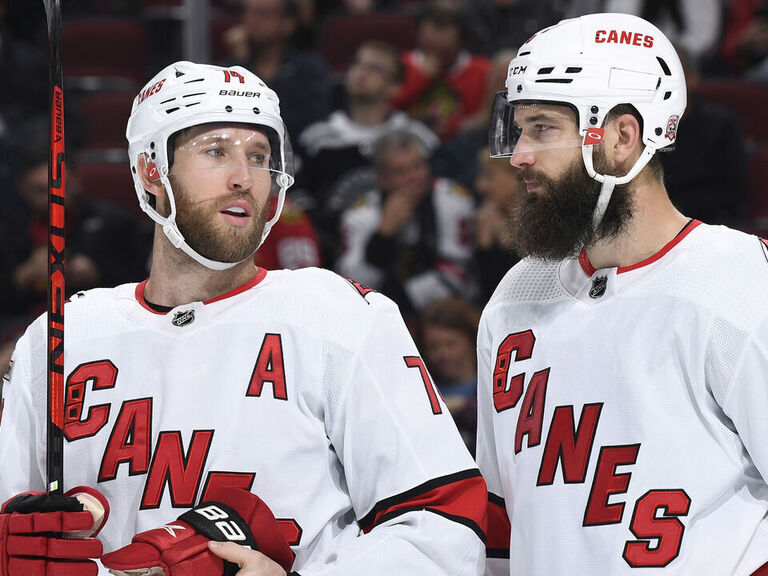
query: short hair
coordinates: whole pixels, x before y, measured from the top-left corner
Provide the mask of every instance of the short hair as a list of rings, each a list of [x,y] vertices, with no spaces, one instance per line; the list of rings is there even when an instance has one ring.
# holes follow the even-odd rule
[[[429,21],[439,27],[455,27],[459,32],[462,40],[466,39],[468,31],[468,24],[469,16],[463,4],[458,0],[430,0],[422,17],[421,21]]]
[[[360,44],[355,51],[357,55],[363,49],[374,51],[384,55],[390,58],[394,64],[394,68],[393,79],[398,83],[402,81],[404,74],[404,67],[398,49],[393,45],[385,41],[379,40],[369,40]]]
[[[376,172],[381,173],[386,169],[386,161],[385,156],[391,150],[403,150],[416,146],[425,160],[429,157],[429,153],[422,139],[415,133],[407,129],[400,128],[386,132],[374,142],[373,151],[373,164]]]
[[[434,301],[425,307],[422,311],[420,319],[422,328],[431,325],[460,331],[472,342],[476,342],[478,325],[480,318],[480,312],[471,304],[458,298],[444,298]]]

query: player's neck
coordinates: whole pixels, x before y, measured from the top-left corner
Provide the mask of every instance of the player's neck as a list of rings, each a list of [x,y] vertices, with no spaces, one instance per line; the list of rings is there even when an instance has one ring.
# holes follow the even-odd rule
[[[148,282],[145,289],[145,298],[154,304],[162,306],[174,307],[192,302],[209,300],[228,292],[246,283],[256,275],[258,269],[251,258],[226,270],[219,271],[209,269],[195,261],[179,250],[156,240],[153,252],[153,260]]]
[[[587,246],[586,250],[591,264],[597,269],[613,267],[627,267],[642,261],[658,252],[681,231],[689,219],[678,211],[669,199],[662,184],[644,184],[637,186],[632,217],[624,231],[616,237]]]
[[[367,126],[376,126],[385,122],[391,113],[391,108],[388,102],[380,99],[355,99],[349,102],[348,113],[351,120],[360,125]]]

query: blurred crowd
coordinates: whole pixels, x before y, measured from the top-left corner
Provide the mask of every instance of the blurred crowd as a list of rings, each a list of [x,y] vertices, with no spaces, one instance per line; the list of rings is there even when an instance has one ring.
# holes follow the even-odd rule
[[[501,277],[518,260],[508,247],[505,220],[509,198],[520,190],[514,168],[504,159],[489,159],[486,129],[494,94],[504,87],[507,63],[532,33],[563,18],[601,11],[634,13],[656,23],[677,46],[686,70],[689,100],[674,153],[662,154],[668,192],[683,213],[712,224],[725,224],[765,236],[768,229],[768,0],[207,0],[209,62],[248,67],[277,92],[296,158],[296,179],[279,223],[255,257],[265,269],[324,266],[388,295],[398,303],[424,355],[428,367],[471,448],[475,425],[475,338],[479,313]],[[185,9],[182,0],[72,0],[65,3],[63,45],[67,154],[67,291],[143,280],[148,270],[153,225],[139,212],[128,168],[124,130],[133,97],[144,82],[171,61],[184,58]],[[41,2],[0,2],[0,173],[0,366],[6,365],[16,339],[33,317],[44,311],[47,274],[48,69],[45,18]]]

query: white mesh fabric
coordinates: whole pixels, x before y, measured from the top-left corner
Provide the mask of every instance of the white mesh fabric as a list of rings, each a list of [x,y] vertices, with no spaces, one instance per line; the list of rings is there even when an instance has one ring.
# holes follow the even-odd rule
[[[542,265],[542,261],[526,258],[516,265],[504,278],[494,294],[494,300],[520,302],[548,302],[558,300],[568,295],[561,285],[558,279],[558,262],[546,262]]]
[[[346,391],[346,385],[349,379],[353,355],[350,351],[331,341],[325,341],[323,345],[323,355],[324,359],[322,388],[326,411],[325,418],[326,431],[330,435],[335,425],[336,410]]]

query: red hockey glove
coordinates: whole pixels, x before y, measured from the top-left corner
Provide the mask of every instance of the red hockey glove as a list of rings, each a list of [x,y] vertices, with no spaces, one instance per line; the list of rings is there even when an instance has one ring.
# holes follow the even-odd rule
[[[31,492],[18,495],[5,502],[0,510],[0,576],[97,576],[98,566],[93,560],[102,554],[102,543],[94,537],[105,523],[109,513],[109,506],[104,496],[96,490],[88,487],[77,487],[60,496],[37,492]]]
[[[175,521],[158,528],[143,532],[134,536],[131,544],[103,556],[101,561],[114,575],[131,576],[163,574],[167,576],[202,576],[233,575],[239,570],[236,565],[225,561],[209,551],[206,544],[210,541],[231,541],[259,551],[279,564],[288,574],[293,561],[293,554],[270,509],[259,497],[242,488],[221,488],[211,491],[207,501],[183,514]]]

